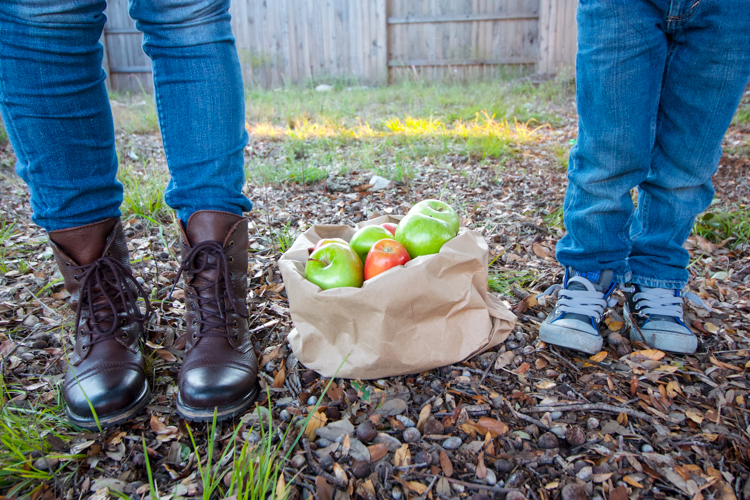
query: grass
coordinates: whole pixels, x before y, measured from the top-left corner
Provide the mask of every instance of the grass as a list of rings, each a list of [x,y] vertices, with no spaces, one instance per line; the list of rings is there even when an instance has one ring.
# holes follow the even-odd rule
[[[129,134],[149,134],[159,132],[157,113],[153,96],[144,92],[131,93],[113,92],[110,95],[110,101],[115,128]]]
[[[164,192],[168,177],[168,172],[156,167],[151,161],[144,161],[142,166],[138,167],[131,164],[121,165],[118,171],[118,179],[124,186],[123,202],[121,209],[125,217],[138,217],[156,224],[170,220],[172,213],[164,199]]]
[[[503,269],[502,272],[490,272],[488,283],[491,291],[506,295],[510,294],[514,285],[524,288],[530,288],[537,280],[536,276],[530,271],[525,270]]]
[[[3,121],[0,118],[0,146],[5,146],[8,144],[9,140]]]
[[[717,243],[725,242],[731,247],[735,247],[746,244],[750,242],[750,214],[747,206],[741,206],[737,210],[731,211],[716,209],[708,211],[697,217],[693,229],[693,233],[701,236],[712,242]]]

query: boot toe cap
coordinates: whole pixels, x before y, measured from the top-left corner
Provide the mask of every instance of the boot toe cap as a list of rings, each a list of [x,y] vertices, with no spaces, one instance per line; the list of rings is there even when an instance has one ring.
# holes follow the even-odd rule
[[[227,406],[243,399],[255,389],[257,378],[257,371],[249,367],[229,366],[200,366],[184,372],[180,382],[180,398],[185,405],[195,408],[209,408]]]
[[[80,375],[76,378],[70,370],[66,378],[65,393],[65,401],[69,412],[81,419],[93,419],[91,407],[93,407],[99,419],[114,414],[129,407],[143,394],[146,382],[143,372],[133,368],[122,367],[109,369],[105,372],[98,372],[87,375]]]

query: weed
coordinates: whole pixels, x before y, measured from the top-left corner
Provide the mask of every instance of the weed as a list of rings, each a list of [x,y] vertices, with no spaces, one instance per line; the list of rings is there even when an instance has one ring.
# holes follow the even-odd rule
[[[532,272],[524,270],[518,270],[508,269],[501,272],[494,272],[490,274],[488,282],[489,288],[494,292],[505,294],[510,294],[513,285],[517,285],[523,288],[532,286],[536,281],[536,277]]]
[[[171,216],[171,211],[164,201],[164,187],[167,181],[168,173],[157,168],[149,161],[144,161],[142,169],[129,165],[121,166],[118,172],[118,180],[122,183],[124,188],[122,210],[126,217],[139,217],[150,221],[155,224],[169,220]]]
[[[734,247],[750,242],[750,216],[747,211],[747,207],[741,207],[736,211],[714,211],[706,212],[696,219],[693,229],[693,233],[701,236],[712,242],[720,243],[728,240],[733,248]]]
[[[8,144],[9,140],[3,121],[0,118],[0,146],[5,146]]]
[[[750,123],[750,102],[748,102],[739,106],[734,116],[733,120],[733,124],[737,125],[741,125]],[[2,139],[0,136],[0,141]]]
[[[570,149],[559,144],[554,144],[552,147],[552,152],[554,157],[558,163],[563,169],[567,170],[569,165],[569,161]]]
[[[271,234],[274,247],[278,252],[283,253],[287,251],[293,244],[298,234],[297,228],[292,226],[291,222],[286,222],[279,228],[271,228]]]
[[[563,214],[563,207],[560,207],[549,213],[543,216],[544,225],[557,228],[563,231],[565,231],[564,219]]]

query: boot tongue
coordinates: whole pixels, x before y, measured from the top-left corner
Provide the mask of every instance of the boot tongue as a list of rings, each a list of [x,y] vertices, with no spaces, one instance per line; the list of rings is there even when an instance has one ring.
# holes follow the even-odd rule
[[[217,211],[197,211],[188,220],[186,230],[186,235],[191,246],[194,246],[205,241],[217,241],[223,244],[231,229],[242,217],[227,212]]]
[[[608,291],[612,283],[614,276],[614,272],[611,270],[606,270],[590,272],[581,272],[569,267],[569,275],[572,277],[581,277],[591,282],[596,290],[604,294]],[[571,290],[586,290],[586,288],[583,284],[576,282],[572,282],[567,288]]]

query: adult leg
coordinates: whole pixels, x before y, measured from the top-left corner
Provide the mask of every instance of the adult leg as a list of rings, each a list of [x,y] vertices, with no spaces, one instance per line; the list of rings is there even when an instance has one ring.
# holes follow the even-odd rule
[[[179,383],[178,412],[188,420],[212,420],[215,411],[218,419],[229,418],[244,411],[257,397],[257,363],[248,329],[247,290],[247,221],[240,216],[253,206],[241,192],[244,183],[243,150],[248,140],[244,125],[244,92],[237,53],[231,31],[228,0],[188,0],[178,3],[167,0],[131,0],[130,12],[138,28],[144,32],[144,49],[152,60],[157,108],[164,146],[172,178],[165,196],[167,203],[178,212],[182,234],[182,264],[180,272],[185,274],[187,342]]]
[[[48,231],[75,227],[120,215],[119,207],[122,201],[122,187],[116,180],[117,161],[112,117],[102,67],[102,47],[99,40],[106,19],[103,13],[105,2],[100,0],[64,2],[54,0],[0,1],[0,109],[17,159],[16,170],[29,187],[34,221]]]
[[[48,230],[55,256],[76,311],[75,346],[70,355],[63,390],[68,417],[74,424],[90,429],[118,424],[137,414],[151,400],[139,346],[145,318],[138,309],[136,299],[140,289],[130,271],[128,252],[119,218],[123,187],[115,180],[117,166],[112,119],[101,66],[102,47],[99,41],[105,20],[103,1],[75,1],[0,1],[0,106],[18,162],[16,169],[29,186],[35,222]]]

